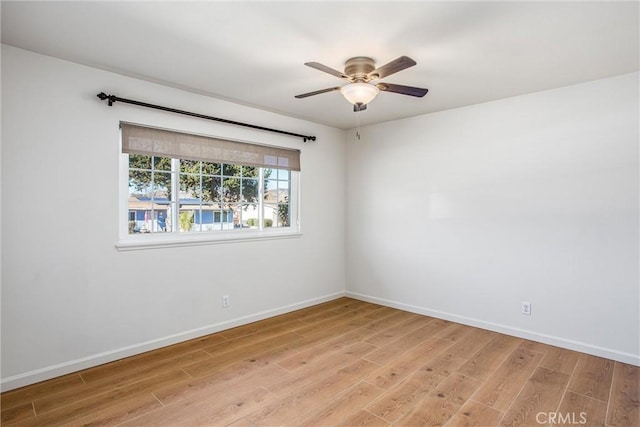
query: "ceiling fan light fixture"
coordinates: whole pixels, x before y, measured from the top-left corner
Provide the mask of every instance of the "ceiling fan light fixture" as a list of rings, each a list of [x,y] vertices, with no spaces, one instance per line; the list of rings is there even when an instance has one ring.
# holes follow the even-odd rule
[[[372,101],[378,94],[381,91],[374,85],[362,82],[354,82],[341,87],[340,91],[345,98],[352,104],[361,104],[365,105]]]

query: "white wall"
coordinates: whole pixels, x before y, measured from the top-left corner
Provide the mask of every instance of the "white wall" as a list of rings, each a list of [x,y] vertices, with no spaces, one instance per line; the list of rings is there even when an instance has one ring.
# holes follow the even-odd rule
[[[355,139],[351,131],[347,147],[347,295],[562,346],[640,365],[639,337],[638,214],[639,192],[638,73],[365,127],[361,130],[362,140]],[[521,301],[532,302],[532,316],[520,315]]]
[[[345,138],[343,131],[51,58],[2,45],[2,389],[8,389],[114,359],[343,295],[345,288],[344,218]],[[302,149],[301,214],[303,237],[290,239],[123,252],[113,249],[118,239],[119,120],[255,142]],[[200,113],[317,136],[317,142],[303,144],[303,140],[116,103],[112,108],[95,97],[99,91]],[[339,203],[332,203],[330,216],[323,197],[328,191]],[[231,308],[221,308],[221,295],[230,294]]]

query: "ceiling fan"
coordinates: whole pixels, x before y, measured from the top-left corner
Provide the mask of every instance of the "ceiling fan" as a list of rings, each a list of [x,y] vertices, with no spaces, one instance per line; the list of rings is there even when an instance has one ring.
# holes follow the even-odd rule
[[[354,105],[354,112],[362,111],[367,108],[367,104],[373,100],[380,91],[384,91],[417,97],[422,97],[427,93],[428,89],[381,82],[376,84],[372,82],[386,77],[417,64],[414,60],[406,56],[402,56],[376,69],[374,60],[368,57],[352,57],[346,61],[344,73],[316,62],[307,62],[305,65],[348,81],[347,85],[319,90],[294,96],[299,99],[334,91],[340,91],[346,99]]]

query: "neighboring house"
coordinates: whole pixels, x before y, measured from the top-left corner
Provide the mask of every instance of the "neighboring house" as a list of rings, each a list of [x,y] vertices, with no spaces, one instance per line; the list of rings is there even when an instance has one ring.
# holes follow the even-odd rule
[[[258,220],[258,212],[255,205],[244,205],[235,209],[228,207],[221,209],[216,205],[205,204],[198,198],[181,198],[179,209],[181,215],[185,214],[187,218],[178,221],[182,231],[202,231],[231,230],[237,228],[257,228]],[[129,233],[152,233],[170,231],[173,223],[171,216],[170,203],[168,198],[152,198],[144,196],[130,196],[128,201],[129,213]],[[273,224],[277,224],[277,207],[266,205],[264,209],[265,226],[269,227]],[[189,230],[184,229],[184,221],[190,224]]]

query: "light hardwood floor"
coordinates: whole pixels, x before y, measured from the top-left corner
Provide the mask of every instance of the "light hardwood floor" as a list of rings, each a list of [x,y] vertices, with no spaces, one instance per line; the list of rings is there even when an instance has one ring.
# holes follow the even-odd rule
[[[346,298],[341,299],[136,356],[1,394],[2,425],[40,426],[70,425],[177,426],[280,426],[339,426],[343,425],[398,426],[507,426],[555,424],[574,425],[640,426],[639,396],[640,368],[608,360],[471,327]]]

